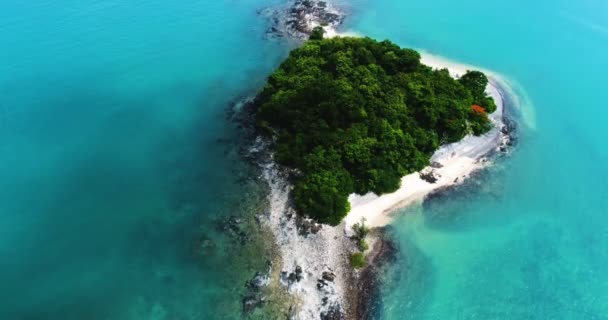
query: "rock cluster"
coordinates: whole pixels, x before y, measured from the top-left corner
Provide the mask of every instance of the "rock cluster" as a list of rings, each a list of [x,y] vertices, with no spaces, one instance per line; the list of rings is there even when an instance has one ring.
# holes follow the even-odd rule
[[[270,281],[270,276],[272,269],[272,262],[268,260],[267,264],[267,268],[266,272],[256,272],[252,279],[246,282],[245,286],[247,289],[242,300],[243,312],[245,313],[249,313],[256,309],[264,306],[267,301],[267,297],[262,293],[261,289],[269,285]]]
[[[285,271],[281,271],[281,281],[289,287],[296,283],[300,282],[303,278],[303,271],[301,267],[300,266],[296,266],[294,272],[289,273]]]
[[[334,27],[340,25],[343,21],[344,15],[325,1],[319,0],[296,0],[291,2],[288,6],[280,9],[268,9],[260,10],[259,13],[266,16],[270,19],[271,24],[267,31],[267,35],[274,37],[289,37],[303,39],[307,39],[314,27],[321,26]]]
[[[296,224],[298,228],[299,234],[303,236],[307,236],[310,234],[317,234],[322,228],[322,224],[320,224],[311,219],[307,219],[297,216],[296,219],[297,219]]]
[[[322,274],[322,279],[323,279],[327,281],[333,282],[335,278],[335,274],[333,272],[329,271],[324,271]]]
[[[429,170],[421,171],[419,174],[421,179],[429,183],[436,183],[439,177],[438,176],[433,169]]]
[[[321,298],[321,309],[319,315],[320,319],[345,319],[345,315],[339,302],[336,301],[336,290],[334,281],[336,280],[337,275],[330,269],[325,269],[316,280],[316,287]],[[288,287],[288,290],[300,290],[302,285],[306,286],[306,282],[312,280],[310,278],[315,276],[309,271],[305,272],[309,277],[308,281],[303,278],[305,273],[301,266],[297,265],[292,272],[285,271],[281,272],[281,282]],[[296,319],[296,309],[293,305],[291,309],[293,316],[288,319]]]
[[[506,117],[503,120],[503,125],[501,128],[501,133],[502,137],[501,142],[499,148],[500,152],[506,153],[510,147],[514,146],[517,142],[517,138],[515,134],[516,132],[516,125],[514,121]]]

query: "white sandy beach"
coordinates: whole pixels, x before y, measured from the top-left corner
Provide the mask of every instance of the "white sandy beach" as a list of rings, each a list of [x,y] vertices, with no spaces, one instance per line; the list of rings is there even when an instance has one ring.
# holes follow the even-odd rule
[[[435,152],[430,161],[441,164],[440,168],[427,167],[423,171],[433,170],[435,175],[439,179],[434,183],[430,183],[420,178],[419,172],[410,174],[402,178],[400,188],[395,192],[379,196],[372,193],[362,196],[351,194],[349,198],[351,210],[345,219],[345,228],[348,235],[353,225],[365,219],[365,223],[370,227],[380,227],[389,224],[392,219],[391,211],[404,207],[423,200],[425,196],[435,190],[461,182],[474,171],[488,164],[484,157],[489,153],[499,147],[501,140],[501,131],[504,106],[503,98],[497,85],[497,81],[502,81],[500,77],[486,70],[480,70],[488,75],[490,81],[486,90],[494,99],[498,109],[489,116],[494,126],[491,131],[482,136],[467,136],[461,141],[443,146]],[[468,70],[479,70],[478,68],[453,62],[443,58],[422,52],[422,63],[437,69],[447,68],[453,77],[458,77]]]

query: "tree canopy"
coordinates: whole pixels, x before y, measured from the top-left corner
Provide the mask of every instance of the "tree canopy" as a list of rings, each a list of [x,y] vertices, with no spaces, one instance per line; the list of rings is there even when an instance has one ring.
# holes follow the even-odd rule
[[[494,101],[484,92],[489,79],[480,71],[469,71],[458,80],[453,79],[447,70],[435,70],[421,63],[419,53],[411,49],[403,49],[387,40],[379,42],[369,38],[339,38],[323,39],[323,33],[319,31],[302,46],[292,51],[289,56],[269,78],[267,84],[256,99],[256,122],[259,129],[276,139],[275,159],[279,164],[296,170],[293,198],[297,211],[325,223],[338,224],[349,210],[348,195],[352,193],[364,194],[371,191],[377,194],[392,192],[399,188],[401,176],[423,169],[429,162],[430,156],[442,144],[458,141],[468,134],[482,134],[492,127],[487,115],[496,109]]]

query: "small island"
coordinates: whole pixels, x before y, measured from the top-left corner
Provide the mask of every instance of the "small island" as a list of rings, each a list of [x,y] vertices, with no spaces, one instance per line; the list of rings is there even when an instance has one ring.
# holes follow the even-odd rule
[[[411,49],[403,49],[387,40],[379,42],[370,38],[340,37],[325,39],[321,28],[314,30],[309,41],[291,52],[289,56],[269,78],[267,83],[254,102],[257,129],[275,141],[275,161],[282,166],[291,169],[294,187],[292,193],[295,208],[301,214],[332,225],[338,225],[349,211],[348,196],[353,193],[362,194],[372,192],[378,195],[393,192],[399,188],[402,177],[426,167],[432,154],[442,145],[458,141],[470,134],[480,135],[490,130],[493,124],[487,116],[496,110],[494,99],[486,94],[487,77],[480,71],[469,71],[456,80],[452,77],[447,69],[436,70],[421,63],[419,53]]]

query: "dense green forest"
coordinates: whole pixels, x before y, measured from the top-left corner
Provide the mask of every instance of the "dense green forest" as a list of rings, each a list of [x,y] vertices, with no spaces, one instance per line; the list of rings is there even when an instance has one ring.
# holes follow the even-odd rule
[[[490,130],[491,124],[487,115],[496,109],[494,101],[484,93],[488,79],[482,72],[470,71],[457,80],[453,79],[446,70],[435,70],[420,63],[420,53],[410,49],[403,49],[388,41],[379,42],[369,38],[338,38],[324,39],[318,32],[302,46],[292,51],[289,56],[269,78],[267,84],[256,99],[256,122],[259,129],[276,139],[275,159],[279,164],[296,170],[293,199],[298,212],[333,225],[338,224],[349,210],[348,195],[353,192],[364,194],[370,191],[379,194],[395,191],[399,186],[401,176],[420,170],[428,165],[430,156],[442,144],[458,141],[470,133],[478,135]]]

